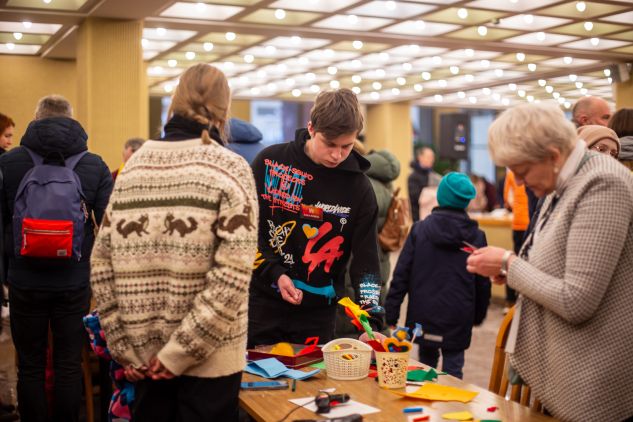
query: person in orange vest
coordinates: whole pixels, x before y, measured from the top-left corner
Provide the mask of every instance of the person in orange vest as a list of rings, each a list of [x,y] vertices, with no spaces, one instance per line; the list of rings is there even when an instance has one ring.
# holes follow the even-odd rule
[[[525,185],[517,185],[514,174],[508,168],[505,180],[504,189],[504,201],[506,208],[513,212],[512,228],[513,240],[513,249],[517,255],[523,243],[525,233],[529,226],[530,218],[528,195],[526,191]],[[506,284],[506,308],[504,308],[504,313],[507,313],[508,308],[514,305],[516,298],[516,292]]]

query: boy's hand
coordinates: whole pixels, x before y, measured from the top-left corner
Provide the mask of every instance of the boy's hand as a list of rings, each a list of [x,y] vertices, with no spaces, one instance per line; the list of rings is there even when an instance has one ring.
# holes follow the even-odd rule
[[[133,365],[127,365],[124,369],[124,375],[127,380],[131,382],[136,382],[141,380],[146,377],[145,373],[148,368],[144,364],[141,368],[137,368]]]
[[[291,304],[298,305],[302,302],[303,294],[302,290],[295,288],[294,284],[290,278],[284,274],[279,277],[277,284],[283,299]]]

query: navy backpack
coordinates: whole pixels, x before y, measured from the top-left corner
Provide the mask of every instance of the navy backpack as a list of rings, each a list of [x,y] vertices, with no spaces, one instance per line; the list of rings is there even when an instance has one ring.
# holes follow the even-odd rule
[[[32,159],[35,166],[27,172],[20,183],[15,200],[13,220],[14,247],[16,256],[44,258],[80,259],[84,234],[84,226],[88,216],[80,180],[74,169],[78,162],[88,151],[84,151],[66,158],[60,157],[60,163],[52,163],[28,148],[24,147]]]

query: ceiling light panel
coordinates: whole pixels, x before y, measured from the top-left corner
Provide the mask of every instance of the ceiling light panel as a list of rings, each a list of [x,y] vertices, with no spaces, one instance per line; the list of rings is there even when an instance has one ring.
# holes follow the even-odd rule
[[[463,19],[459,17],[458,11],[461,9],[453,6],[424,16],[425,21],[443,22],[444,23],[476,25],[490,22],[495,19],[501,18],[506,13],[500,12],[476,9],[467,9],[467,17]]]
[[[186,40],[196,35],[198,33],[195,31],[181,30],[168,29],[164,28],[143,28],[143,38],[151,40],[159,40],[178,41],[178,42]]]
[[[576,0],[540,10],[537,12],[543,15],[558,16],[564,18],[569,18],[588,19],[597,16],[611,15],[620,12],[624,12],[628,6],[622,5],[617,5],[598,2],[591,2],[585,1],[586,9],[582,12],[578,11],[576,7]]]
[[[344,28],[348,30],[355,30],[370,31],[377,28],[385,26],[393,22],[393,20],[381,18],[357,16],[356,19],[352,20],[346,15],[335,15],[312,24],[315,27],[333,29],[339,29]]]
[[[462,26],[455,24],[441,23],[422,21],[406,21],[388,27],[381,30],[381,32],[428,37],[440,35],[459,29]]]
[[[258,35],[245,34],[237,33],[235,39],[231,41],[227,40],[226,33],[212,32],[199,38],[197,41],[202,42],[211,42],[215,44],[224,44],[239,45],[243,46],[250,45],[257,43],[264,39],[265,37]]]
[[[40,9],[55,10],[61,10],[76,11],[82,8],[87,2],[87,0],[59,0],[51,1],[47,3],[41,0],[9,0],[6,3],[7,8],[8,7]]]
[[[202,19],[220,21],[228,19],[245,9],[243,7],[222,5],[217,5],[202,3],[191,3],[177,2],[162,12],[159,16],[201,20]]]
[[[390,2],[382,0],[371,0],[366,3],[358,7],[345,11],[349,14],[369,16],[383,17],[399,19],[404,19],[431,11],[437,7],[428,5],[400,2]]]
[[[353,44],[355,41],[342,41],[337,43],[330,46],[331,49],[338,50],[342,50],[359,52],[368,53],[376,51],[383,51],[392,46],[389,44],[366,42],[363,43],[360,49],[355,48]]]
[[[312,49],[319,48],[326,45],[330,43],[331,41],[327,39],[311,38],[305,38],[281,37],[277,37],[272,39],[265,42],[265,45],[272,45],[280,48],[291,47],[299,49]]]
[[[571,21],[569,19],[565,19],[538,15],[529,15],[523,14],[521,15],[516,15],[500,19],[500,21],[497,27],[509,29],[514,29],[528,31],[537,31],[566,24]]]
[[[173,47],[176,43],[172,41],[166,41],[154,40],[144,39],[142,45],[144,50],[153,51],[157,51],[161,52],[169,49]]]
[[[571,24],[552,29],[551,32],[577,36],[591,37],[602,36],[611,33],[625,30],[631,28],[626,26],[617,24],[600,22],[593,22],[589,32],[585,27],[584,22],[579,22],[577,23]]]
[[[603,21],[607,21],[617,23],[628,24],[630,25],[633,20],[633,11],[629,11],[631,12],[627,12],[599,18],[599,19]]]
[[[606,35],[607,38],[633,42],[633,31],[627,31],[622,33],[612,34]]]
[[[242,55],[250,54],[256,57],[275,58],[287,58],[301,53],[301,50],[295,49],[285,49],[277,48],[273,46],[265,46],[259,45],[251,47],[246,50],[242,51]]]
[[[284,10],[282,9],[259,9],[254,12],[239,19],[241,22],[245,22],[263,24],[286,25],[287,26],[295,25],[300,26],[317,19],[322,16],[322,14],[302,11],[285,11],[283,19],[278,18],[277,10]]]
[[[446,48],[432,47],[423,47],[415,45],[415,47],[412,45],[404,45],[385,50],[386,53],[397,56],[410,58],[411,57],[418,57],[439,55],[446,52],[447,50]]]
[[[18,32],[34,34],[45,34],[50,35],[55,34],[58,30],[62,28],[62,25],[56,24],[35,23],[31,23],[30,27],[26,28],[23,23],[19,22],[12,22],[2,21],[0,24],[0,32]]]
[[[32,34],[24,33],[20,33],[22,38],[18,39],[14,36],[14,33],[0,33],[0,43],[9,43],[29,45],[40,45],[46,43],[50,39],[49,35]]]
[[[518,0],[514,1],[502,0],[478,0],[466,4],[465,7],[473,7],[487,9],[499,10],[511,12],[523,12],[529,10],[545,7],[551,4],[558,2],[560,0]]]
[[[557,58],[549,59],[541,62],[538,64],[542,64],[546,66],[554,67],[558,67],[569,68],[570,64],[566,63],[563,57],[559,57]],[[597,63],[599,61],[587,59],[572,58],[572,63],[571,63],[574,67],[581,66],[585,66]]]
[[[219,55],[225,55],[230,54],[240,49],[242,47],[233,45],[221,44],[213,44],[213,48],[210,50],[206,50],[203,43],[196,42],[196,43],[187,44],[185,47],[180,48],[180,50],[185,51],[192,51],[202,53],[210,51],[214,54]]]
[[[278,0],[269,5],[268,7],[295,10],[303,10],[315,12],[328,12],[330,13],[346,7],[357,2],[357,0],[305,0],[301,1],[293,0]]]
[[[305,55],[308,59],[316,61],[321,61],[336,62],[340,61],[349,60],[359,57],[359,53],[347,51],[341,51],[330,49],[321,49],[319,50],[314,50],[307,53]]]
[[[475,50],[469,51],[462,49],[454,50],[446,53],[442,57],[453,58],[457,58],[471,60],[491,59],[500,55],[500,52]]]
[[[550,46],[573,41],[578,39],[579,37],[549,33],[543,33],[541,39],[537,33],[528,33],[523,35],[522,35],[505,39],[503,42],[513,43],[520,44],[537,45],[541,45]]]
[[[13,48],[9,48],[4,42],[0,46],[0,54],[25,55],[34,55],[38,53],[41,47],[40,45],[34,45],[14,44]]]
[[[599,39],[599,43],[596,45],[592,44],[591,39],[586,39],[582,40],[576,41],[569,43],[563,44],[559,47],[576,49],[593,50],[604,50],[611,49],[624,46],[631,43],[621,41],[605,39]]]
[[[447,37],[452,38],[456,38],[476,41],[480,40],[495,41],[514,36],[518,35],[519,31],[507,29],[493,28],[488,27],[485,36],[481,36],[478,31],[478,27],[472,26],[446,35]]]
[[[504,62],[490,61],[486,67],[481,62],[481,60],[473,60],[473,61],[462,63],[461,67],[465,70],[483,70],[481,71],[492,69],[505,69],[509,68],[513,66],[513,64]]]

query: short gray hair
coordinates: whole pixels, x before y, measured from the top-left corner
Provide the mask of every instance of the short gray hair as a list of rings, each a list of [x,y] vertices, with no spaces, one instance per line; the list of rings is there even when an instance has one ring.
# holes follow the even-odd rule
[[[131,148],[133,152],[137,152],[138,148],[139,150],[145,141],[145,139],[136,137],[137,138],[131,138],[126,141],[124,145],[124,150],[130,148]]]
[[[549,146],[556,148],[564,155],[573,149],[577,138],[575,126],[567,119],[557,103],[549,101],[545,103],[536,104],[528,103],[519,105],[509,109],[500,114],[490,127],[488,133],[488,147],[493,161],[499,166],[510,166],[522,163],[540,161],[550,156]]]
[[[47,95],[46,97],[42,97],[37,103],[37,107],[35,107],[35,120],[45,119],[49,117],[73,117],[73,109],[68,100],[60,95]]]

